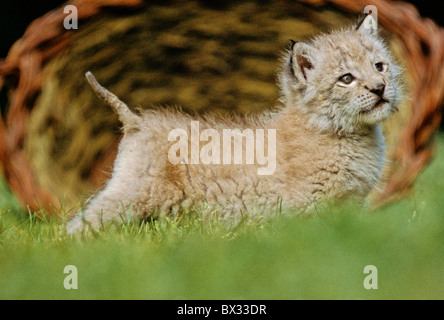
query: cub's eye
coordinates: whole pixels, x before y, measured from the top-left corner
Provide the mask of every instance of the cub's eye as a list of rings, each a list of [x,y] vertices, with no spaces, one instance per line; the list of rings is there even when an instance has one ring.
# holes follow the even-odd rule
[[[351,84],[355,78],[354,77],[352,74],[349,73],[344,75],[339,78],[339,81],[345,84]]]
[[[384,72],[386,69],[386,65],[384,63],[380,62],[376,63],[375,64],[375,69],[379,72]]]

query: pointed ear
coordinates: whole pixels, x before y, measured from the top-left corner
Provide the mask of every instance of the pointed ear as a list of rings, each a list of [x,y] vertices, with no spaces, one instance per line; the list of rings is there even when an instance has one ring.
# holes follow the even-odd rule
[[[378,29],[377,12],[375,8],[375,12],[371,11],[371,10],[364,15],[359,21],[355,29],[364,34],[372,35],[376,36],[378,33]],[[370,6],[368,7],[372,7],[374,6]]]
[[[290,70],[299,83],[305,84],[307,81],[307,72],[313,68],[313,65],[311,56],[313,49],[309,44],[302,42],[298,42],[290,40],[292,42],[290,60]]]

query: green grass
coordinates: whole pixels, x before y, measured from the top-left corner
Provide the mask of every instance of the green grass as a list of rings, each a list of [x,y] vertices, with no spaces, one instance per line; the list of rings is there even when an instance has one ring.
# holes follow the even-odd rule
[[[71,238],[66,235],[63,220],[53,218],[41,219],[34,215],[29,216],[19,212],[15,200],[4,185],[0,186],[0,241],[0,299],[444,299],[444,293],[444,149],[444,136],[438,139],[440,153],[420,177],[412,196],[375,212],[367,212],[358,208],[346,207],[327,210],[317,217],[310,219],[281,216],[266,221],[246,222],[232,230],[217,221],[204,222],[197,216],[176,221],[166,220],[143,224],[127,223],[120,228],[110,228],[93,236]],[[362,284],[366,276],[363,272],[365,265],[375,265],[378,270],[378,290],[366,290]],[[63,271],[66,265],[76,265],[78,272],[78,290],[66,290],[62,284],[66,275]]]

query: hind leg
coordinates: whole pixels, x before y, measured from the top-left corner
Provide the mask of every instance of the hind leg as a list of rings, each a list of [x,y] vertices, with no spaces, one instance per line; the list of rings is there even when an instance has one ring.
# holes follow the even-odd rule
[[[107,187],[94,198],[88,204],[85,210],[80,210],[71,221],[67,222],[67,232],[70,234],[77,233],[89,228],[94,229],[100,229],[104,224],[112,222],[122,222],[122,219],[126,219],[131,212],[131,195],[122,188],[118,188],[118,184],[111,181],[110,182]]]
[[[109,185],[95,198],[88,205],[86,210],[78,212],[74,218],[67,225],[67,233],[72,234],[91,228],[98,230],[105,224],[114,222],[120,224],[124,221],[131,215],[129,218],[144,219],[149,218],[154,213],[162,215],[169,214],[174,215],[182,205],[184,196],[183,191],[178,187],[167,182],[161,177],[148,179],[144,185],[127,189],[122,186],[117,179],[110,181]]]

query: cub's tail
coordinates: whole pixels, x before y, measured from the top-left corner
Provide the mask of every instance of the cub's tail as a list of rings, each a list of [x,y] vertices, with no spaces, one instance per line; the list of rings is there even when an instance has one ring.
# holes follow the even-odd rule
[[[113,109],[118,115],[121,122],[123,123],[124,127],[128,126],[130,127],[136,125],[140,121],[140,117],[131,111],[125,103],[121,101],[118,97],[99,84],[92,73],[89,70],[85,75],[88,81],[92,88],[99,97],[106,103],[113,108]]]

